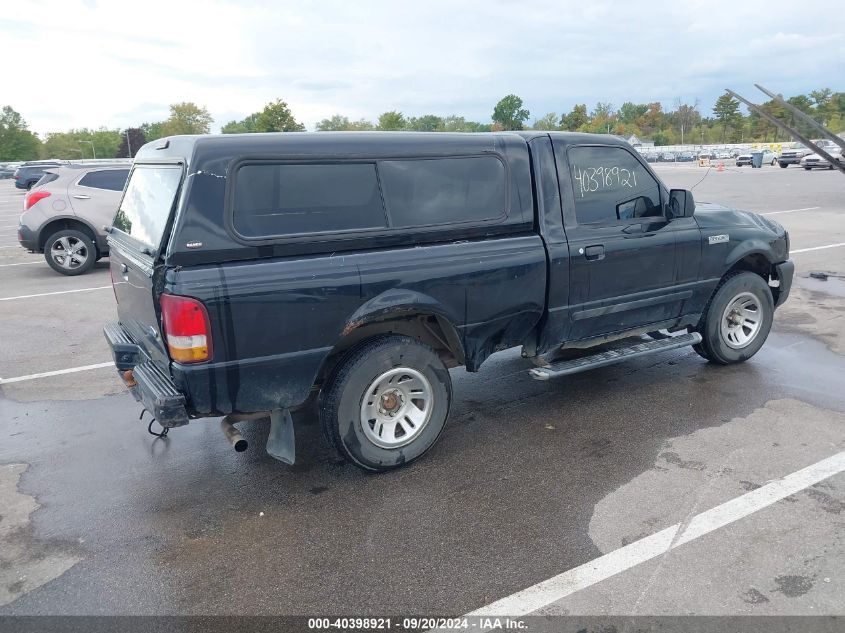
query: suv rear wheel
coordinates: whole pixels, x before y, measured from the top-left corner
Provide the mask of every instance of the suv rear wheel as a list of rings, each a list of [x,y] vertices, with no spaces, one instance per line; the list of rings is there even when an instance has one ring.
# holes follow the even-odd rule
[[[93,266],[97,257],[96,247],[90,237],[81,231],[69,229],[62,229],[49,237],[45,242],[44,255],[47,262],[54,270],[62,274],[72,276],[83,274],[89,271]]]
[[[352,350],[342,359],[320,397],[320,419],[326,435],[341,455],[362,469],[372,471],[384,471],[407,464],[422,456],[437,440],[445,425],[451,402],[451,382],[448,370],[433,349],[410,337],[391,335],[371,340]]]
[[[759,275],[749,272],[739,272],[725,278],[721,281],[703,314],[698,330],[702,336],[702,342],[694,347],[697,353],[712,362],[720,364],[730,364],[742,362],[752,357],[763,345],[771,329],[774,310],[773,298],[767,284]]]

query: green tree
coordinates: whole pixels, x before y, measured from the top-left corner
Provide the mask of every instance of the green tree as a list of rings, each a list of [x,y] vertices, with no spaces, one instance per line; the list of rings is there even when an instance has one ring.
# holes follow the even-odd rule
[[[619,121],[625,124],[631,125],[635,124],[636,120],[644,115],[648,110],[648,104],[635,104],[631,102],[624,102],[617,112],[617,117]]]
[[[467,121],[464,117],[455,115],[450,115],[443,118],[443,131],[450,132],[461,132],[468,133],[487,132],[491,131],[491,125],[472,121]]]
[[[444,125],[443,119],[439,116],[430,114],[419,117],[413,117],[408,120],[407,129],[415,131],[425,131],[432,132],[442,130]]]
[[[164,136],[168,136],[190,134],[208,134],[213,119],[206,108],[198,106],[192,102],[184,102],[170,105],[170,116],[162,125],[161,130]]]
[[[230,134],[251,133],[256,132],[256,120],[258,116],[258,113],[254,113],[249,115],[240,121],[231,121],[223,126],[221,129],[221,133]]]
[[[316,124],[317,131],[346,131],[350,129],[351,124],[349,118],[340,114],[336,114],[330,118],[322,120]]]
[[[352,121],[347,117],[339,114],[335,114],[330,118],[322,120],[316,124],[317,131],[364,131],[373,130],[375,126],[373,123],[362,118],[356,121]]]
[[[377,127],[376,129],[384,131],[396,131],[406,129],[407,125],[407,121],[401,112],[393,111],[383,112],[379,117]]]
[[[728,127],[736,127],[737,121],[742,119],[739,110],[739,102],[727,93],[718,98],[713,108],[713,112],[722,127],[721,142],[724,142]]]
[[[558,124],[559,117],[556,113],[552,112],[536,120],[532,125],[532,129],[537,130],[555,130],[559,129]]]
[[[561,130],[576,131],[589,123],[586,104],[576,104],[569,113],[561,117],[560,126]]]
[[[143,132],[140,128],[127,128],[121,135],[121,141],[115,156],[117,158],[134,158],[140,148],[147,142]]]
[[[296,121],[286,102],[279,99],[265,105],[264,109],[255,117],[255,132],[289,132],[304,131],[306,126]]]
[[[72,129],[66,132],[50,133],[46,135],[43,146],[43,154],[48,157],[64,159],[89,159],[94,157],[101,158],[111,158],[116,156],[121,142],[121,132],[117,130],[110,130],[103,128],[96,130],[82,129]]]
[[[698,111],[699,104],[697,99],[693,104],[684,103],[679,97],[675,102],[675,111],[671,113],[671,117],[674,121],[674,126],[680,133],[680,141],[682,144],[686,142],[691,131],[700,119],[700,115]]]
[[[525,122],[530,116],[529,110],[523,108],[523,102],[521,98],[513,94],[509,94],[500,100],[496,105],[493,112],[492,120],[504,130],[522,130]]]
[[[151,123],[144,123],[139,126],[148,142],[162,138],[166,135],[164,131],[164,122],[155,122]]]
[[[659,131],[654,134],[652,138],[655,146],[663,146],[671,144],[671,138],[667,132]]]
[[[7,161],[20,161],[38,158],[41,144],[36,135],[29,131],[26,123],[20,114],[7,105],[0,112],[0,160]]]

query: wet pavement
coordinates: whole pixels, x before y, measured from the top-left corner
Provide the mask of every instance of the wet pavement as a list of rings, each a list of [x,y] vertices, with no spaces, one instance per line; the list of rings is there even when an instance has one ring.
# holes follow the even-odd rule
[[[793,298],[776,315],[774,332],[759,354],[742,366],[712,367],[686,348],[545,383],[532,380],[517,350],[496,354],[477,375],[453,369],[455,399],[451,419],[439,443],[424,459],[398,471],[371,476],[341,461],[321,437],[313,406],[297,413],[297,466],[283,466],[262,452],[268,421],[241,425],[251,449],[238,455],[224,440],[216,420],[196,421],[161,440],[148,436],[137,405],[107,368],[0,384],[0,614],[459,614],[469,612],[644,538],[682,519],[845,450],[845,298],[835,276],[825,282],[806,279],[812,269],[845,275],[845,247],[796,253],[797,279]],[[736,522],[547,606],[550,613],[701,614],[845,614],[845,476],[839,474]],[[0,301],[0,375],[5,379],[109,361],[99,329],[115,312],[106,269],[76,278],[60,278],[45,266],[36,256],[0,248],[0,298],[92,288],[83,292]],[[834,173],[765,169],[711,173],[695,188],[695,196],[763,212],[791,211],[772,217],[790,229],[793,250],[845,242],[844,178]],[[670,186],[690,187],[705,174],[700,169],[671,166],[657,171]],[[15,218],[22,196],[0,182],[0,214]],[[13,238],[0,237],[0,247],[14,244]]]

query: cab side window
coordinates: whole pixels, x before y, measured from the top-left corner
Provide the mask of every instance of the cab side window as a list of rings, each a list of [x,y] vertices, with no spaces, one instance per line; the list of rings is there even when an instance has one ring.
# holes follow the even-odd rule
[[[623,148],[607,146],[572,147],[568,152],[568,157],[575,200],[575,214],[578,224],[609,223],[663,215],[660,200],[660,191],[658,183],[632,155]]]

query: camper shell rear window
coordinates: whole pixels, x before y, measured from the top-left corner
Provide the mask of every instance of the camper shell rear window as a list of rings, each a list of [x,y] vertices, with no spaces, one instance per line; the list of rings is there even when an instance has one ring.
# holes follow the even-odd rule
[[[183,169],[180,164],[138,164],[133,168],[112,227],[121,231],[141,244],[154,250],[159,247],[172,211],[177,193],[182,179]]]

